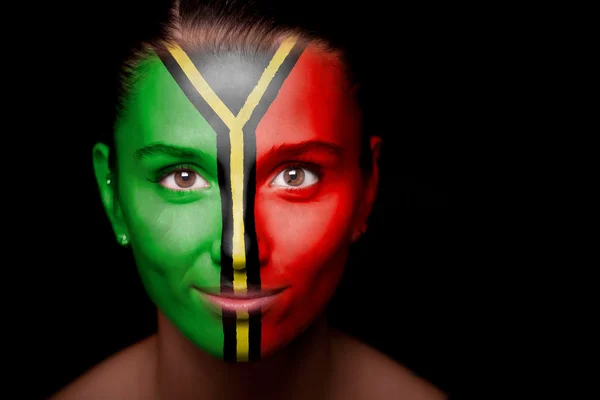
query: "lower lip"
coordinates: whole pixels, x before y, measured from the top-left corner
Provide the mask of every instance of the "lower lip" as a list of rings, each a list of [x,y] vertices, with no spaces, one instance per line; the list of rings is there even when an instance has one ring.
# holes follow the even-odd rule
[[[199,292],[203,298],[207,300],[212,305],[217,307],[224,312],[234,312],[238,313],[242,312],[251,313],[258,311],[265,311],[272,305],[279,295],[280,294],[254,298],[239,298],[225,297]]]

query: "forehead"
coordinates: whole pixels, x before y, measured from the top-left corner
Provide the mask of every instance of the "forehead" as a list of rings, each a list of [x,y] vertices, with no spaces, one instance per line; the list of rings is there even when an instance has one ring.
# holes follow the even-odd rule
[[[228,129],[228,115],[234,119],[250,109],[250,115],[246,120],[244,129],[252,129],[257,139],[272,143],[273,147],[283,143],[321,139],[344,145],[352,131],[357,129],[355,106],[342,64],[337,58],[310,45],[300,49],[294,48],[283,58],[279,53],[280,63],[278,68],[273,68],[278,56],[275,51],[271,53],[244,54],[233,52],[217,54],[185,50],[181,48],[183,56],[187,57],[188,69],[182,68],[182,61],[167,53],[153,56],[147,59],[137,67],[132,91],[125,104],[125,109],[119,125],[123,127],[132,128],[138,133],[133,139],[140,147],[152,142],[166,142],[186,146],[203,146],[202,137]],[[264,87],[260,90],[261,81]]]

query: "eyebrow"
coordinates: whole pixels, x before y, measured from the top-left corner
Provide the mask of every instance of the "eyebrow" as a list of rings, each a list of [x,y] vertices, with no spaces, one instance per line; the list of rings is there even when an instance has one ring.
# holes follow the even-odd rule
[[[273,147],[266,153],[269,155],[273,154],[284,155],[288,157],[293,157],[302,155],[308,153],[318,151],[328,153],[339,157],[343,152],[343,148],[334,143],[317,140],[310,140],[297,143],[284,143]],[[134,154],[134,158],[138,161],[152,156],[170,156],[176,158],[208,158],[205,153],[197,149],[168,145],[159,143],[145,146],[137,150]]]
[[[148,157],[160,155],[165,156],[170,156],[176,158],[207,158],[206,154],[198,149],[183,147],[168,145],[158,143],[160,144],[153,144],[145,146],[137,150],[134,154],[134,158],[138,161]]]
[[[308,153],[318,151],[328,153],[339,157],[343,152],[343,148],[340,146],[334,143],[317,140],[310,140],[297,143],[284,143],[280,145],[272,147],[268,152],[268,154],[284,154],[288,156],[299,156]]]

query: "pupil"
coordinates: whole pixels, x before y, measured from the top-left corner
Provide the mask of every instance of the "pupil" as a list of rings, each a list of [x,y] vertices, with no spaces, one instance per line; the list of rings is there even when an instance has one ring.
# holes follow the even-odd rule
[[[304,180],[304,171],[301,169],[289,169],[285,171],[284,178],[287,184],[289,184],[293,186],[298,186],[302,184]]]
[[[175,176],[175,181],[178,186],[184,188],[188,188],[192,186],[195,182],[196,178],[196,176],[194,172],[186,171],[179,171]]]

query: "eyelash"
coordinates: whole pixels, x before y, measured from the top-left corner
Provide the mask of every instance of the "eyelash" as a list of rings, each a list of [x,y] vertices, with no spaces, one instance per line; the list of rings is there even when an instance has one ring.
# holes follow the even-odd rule
[[[163,168],[162,168],[153,175],[153,177],[147,177],[147,180],[153,183],[159,183],[167,176],[175,172],[185,170],[192,171],[199,174],[199,173],[195,167],[189,164],[180,164]]]
[[[317,175],[320,180],[322,177],[322,169],[318,165],[306,162],[299,162],[295,161],[295,162],[284,163],[277,168],[277,174],[281,173],[287,169],[307,169]]]
[[[296,161],[292,162],[284,163],[274,170],[276,171],[273,178],[271,178],[269,185],[272,185],[275,179],[284,171],[288,169],[306,169],[313,173],[317,176],[317,183],[321,182],[323,176],[323,172],[322,168],[315,164],[307,162],[301,162]],[[298,195],[305,192],[307,190],[312,190],[315,188],[314,185],[309,185],[311,186],[295,188],[291,187],[278,187],[278,189],[289,194],[294,195]]]

